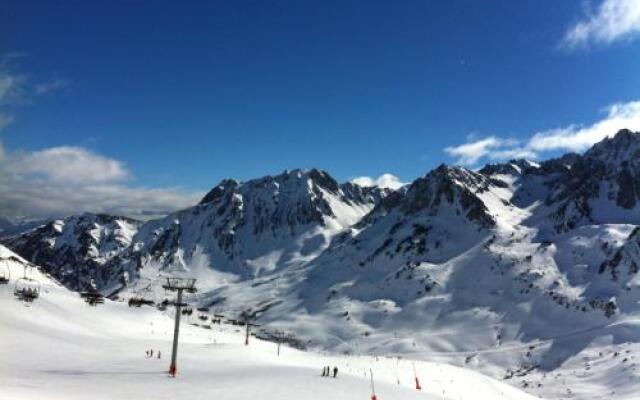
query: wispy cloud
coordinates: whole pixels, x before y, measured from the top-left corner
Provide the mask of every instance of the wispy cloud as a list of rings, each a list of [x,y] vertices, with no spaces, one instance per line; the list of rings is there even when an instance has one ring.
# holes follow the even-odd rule
[[[502,160],[516,158],[537,158],[546,152],[562,150],[567,151],[579,152],[587,149],[595,143],[614,135],[619,130],[625,128],[640,131],[640,100],[631,102],[615,104],[605,108],[605,116],[598,121],[588,126],[572,125],[532,134],[528,140],[521,141],[493,136],[451,147],[445,148],[445,152],[456,159],[456,163],[464,165],[473,165],[482,160]]]
[[[69,85],[69,81],[67,79],[59,78],[54,78],[54,79],[36,84],[34,87],[34,91],[36,95],[43,95],[66,87]]]
[[[14,119],[12,115],[4,113],[5,112],[0,111],[0,131],[4,128],[12,123]]]
[[[7,66],[5,62],[0,61],[0,131],[12,123],[14,119],[12,111],[13,107],[22,102],[24,95],[24,84],[25,80],[24,76],[13,73]]]
[[[0,106],[15,105],[23,100],[25,93],[25,88],[26,78],[24,75],[14,72],[8,62],[3,59],[0,62]]]
[[[30,104],[35,98],[68,86],[68,80],[61,78],[56,78],[36,84],[31,83],[26,74],[20,72],[19,63],[26,55],[19,53],[8,53],[0,57],[0,131],[4,128],[11,124],[14,120],[13,116],[16,108]]]
[[[350,181],[364,187],[377,186],[383,188],[397,189],[403,186],[405,183],[401,182],[399,178],[389,173],[384,173],[378,177],[374,178],[366,176],[356,177]]]
[[[640,0],[604,0],[597,9],[595,13],[588,12],[586,18],[572,26],[568,29],[561,44],[565,47],[570,48],[574,48],[588,45],[592,43],[608,44],[622,39],[640,37]]]
[[[11,218],[45,218],[85,212],[99,212],[125,215],[140,218],[163,214],[195,204],[205,193],[188,191],[180,188],[158,188],[138,187],[127,184],[132,180],[133,174],[122,162],[79,147],[63,146],[31,152],[16,152],[6,151],[0,142],[0,216]]]
[[[471,141],[461,145],[452,147],[445,148],[445,152],[451,156],[457,157],[458,163],[467,165],[475,164],[480,159],[488,156],[491,157],[495,154],[506,151],[507,146],[514,146],[517,142],[510,139],[502,139],[495,136],[491,136],[475,141]]]

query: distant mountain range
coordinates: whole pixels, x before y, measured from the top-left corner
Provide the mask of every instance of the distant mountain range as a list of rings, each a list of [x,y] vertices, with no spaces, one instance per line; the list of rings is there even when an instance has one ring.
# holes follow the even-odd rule
[[[33,220],[21,221],[15,222],[5,218],[0,217],[0,237],[4,237],[9,236],[20,234],[39,226],[44,225],[50,221],[48,220]]]
[[[342,351],[365,351],[383,354],[439,355],[449,362],[469,364],[497,376],[521,373],[522,380],[540,380],[598,342],[640,341],[640,336],[627,325],[640,311],[640,133],[623,130],[585,151],[538,163],[524,160],[488,165],[478,171],[442,165],[397,191],[338,182],[322,170],[295,170],[244,182],[225,180],[216,185],[197,205],[145,223],[118,216],[85,214],[56,220],[17,235],[4,236],[0,242],[42,268],[72,290],[83,290],[92,279],[105,294],[117,291],[124,281],[130,282],[120,295],[139,292],[138,282],[151,282],[155,298],[160,299],[159,278],[171,274],[197,277],[200,293],[190,301],[229,313],[252,308],[265,324],[278,324],[313,344]],[[605,372],[593,371],[592,380],[606,379]],[[534,393],[544,390],[529,386]]]

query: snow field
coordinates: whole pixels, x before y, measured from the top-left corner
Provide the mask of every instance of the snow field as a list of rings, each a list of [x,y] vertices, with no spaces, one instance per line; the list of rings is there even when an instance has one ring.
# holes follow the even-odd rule
[[[90,307],[77,294],[68,291],[34,270],[28,274],[41,281],[42,286],[41,297],[27,306],[13,297],[14,280],[0,289],[0,399],[97,399],[144,398],[163,399],[185,398],[194,399],[369,399],[371,395],[369,370],[373,370],[377,399],[534,399],[531,395],[477,373],[439,363],[416,362],[415,366],[423,391],[414,389],[413,362],[397,358],[331,355],[299,351],[283,346],[280,357],[276,357],[276,344],[253,338],[249,347],[243,346],[244,332],[240,327],[214,325],[212,329],[205,329],[184,323],[181,328],[177,378],[169,378],[166,372],[169,364],[173,322],[172,316],[150,308],[129,308],[125,303],[108,301],[102,306]],[[320,377],[323,365],[339,366],[338,379]],[[19,262],[10,262],[12,277],[21,276],[23,267]],[[154,348],[154,358],[146,358],[145,350]],[[155,357],[159,349],[162,354],[161,360]]]

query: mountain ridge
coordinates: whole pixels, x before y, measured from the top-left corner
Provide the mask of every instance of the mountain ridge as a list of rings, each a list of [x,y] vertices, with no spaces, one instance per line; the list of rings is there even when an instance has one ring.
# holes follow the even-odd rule
[[[79,229],[71,242],[56,243],[70,236],[27,233],[1,240],[28,260],[41,259],[43,268],[76,291],[91,278],[107,293],[122,285],[125,272],[130,283],[119,295],[123,298],[139,292],[139,282],[156,283],[169,274],[197,277],[201,293],[190,302],[228,314],[252,309],[266,325],[274,324],[294,332],[313,346],[347,352],[359,350],[397,354],[464,354],[451,362],[467,365],[470,358],[478,369],[495,376],[513,376],[513,371],[524,371],[520,381],[535,379],[541,383],[547,372],[560,370],[592,349],[593,343],[611,340],[611,346],[624,340],[640,343],[640,338],[628,333],[627,324],[640,314],[640,258],[638,189],[640,133],[622,131],[581,154],[569,154],[539,163],[520,159],[486,166],[478,171],[443,164],[396,191],[361,187],[352,183],[339,183],[323,170],[295,170],[243,182],[225,179],[211,189],[196,206],[172,213],[163,218],[132,226],[124,241],[103,232],[115,232],[112,226],[91,219]],[[84,266],[71,270],[71,281],[57,263],[68,258]],[[164,297],[158,285],[148,293],[158,302]],[[39,252],[44,243],[62,254]],[[88,245],[71,246],[84,237]],[[66,254],[76,249],[77,257]],[[502,349],[523,349],[505,353]]]

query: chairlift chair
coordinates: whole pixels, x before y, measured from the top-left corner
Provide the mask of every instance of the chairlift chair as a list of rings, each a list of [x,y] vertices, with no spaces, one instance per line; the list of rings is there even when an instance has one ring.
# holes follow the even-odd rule
[[[166,310],[168,305],[169,305],[169,300],[165,298],[162,302],[158,303],[156,307],[157,307],[157,309],[161,311],[165,311]]]
[[[129,299],[128,303],[129,307],[140,307],[144,305],[150,306],[154,306],[155,304],[156,303],[152,300],[141,297],[133,297]]]
[[[87,289],[79,294],[85,301],[85,302],[91,306],[96,306],[104,303],[104,296],[98,291],[94,280],[92,279]]]
[[[155,305],[155,301],[151,299],[152,286],[152,282],[148,279],[144,279],[139,281],[137,286],[141,287],[135,291],[133,297],[130,298],[128,302],[129,307],[140,307],[144,305],[153,306]]]
[[[81,292],[81,297],[85,299],[85,302],[89,304],[91,306],[96,306],[99,304],[103,304],[104,302],[104,297],[101,293],[97,292]]]
[[[25,302],[31,303],[39,297],[41,288],[40,284],[36,279],[26,278],[21,278],[16,281],[14,291],[14,296],[21,300]]]

